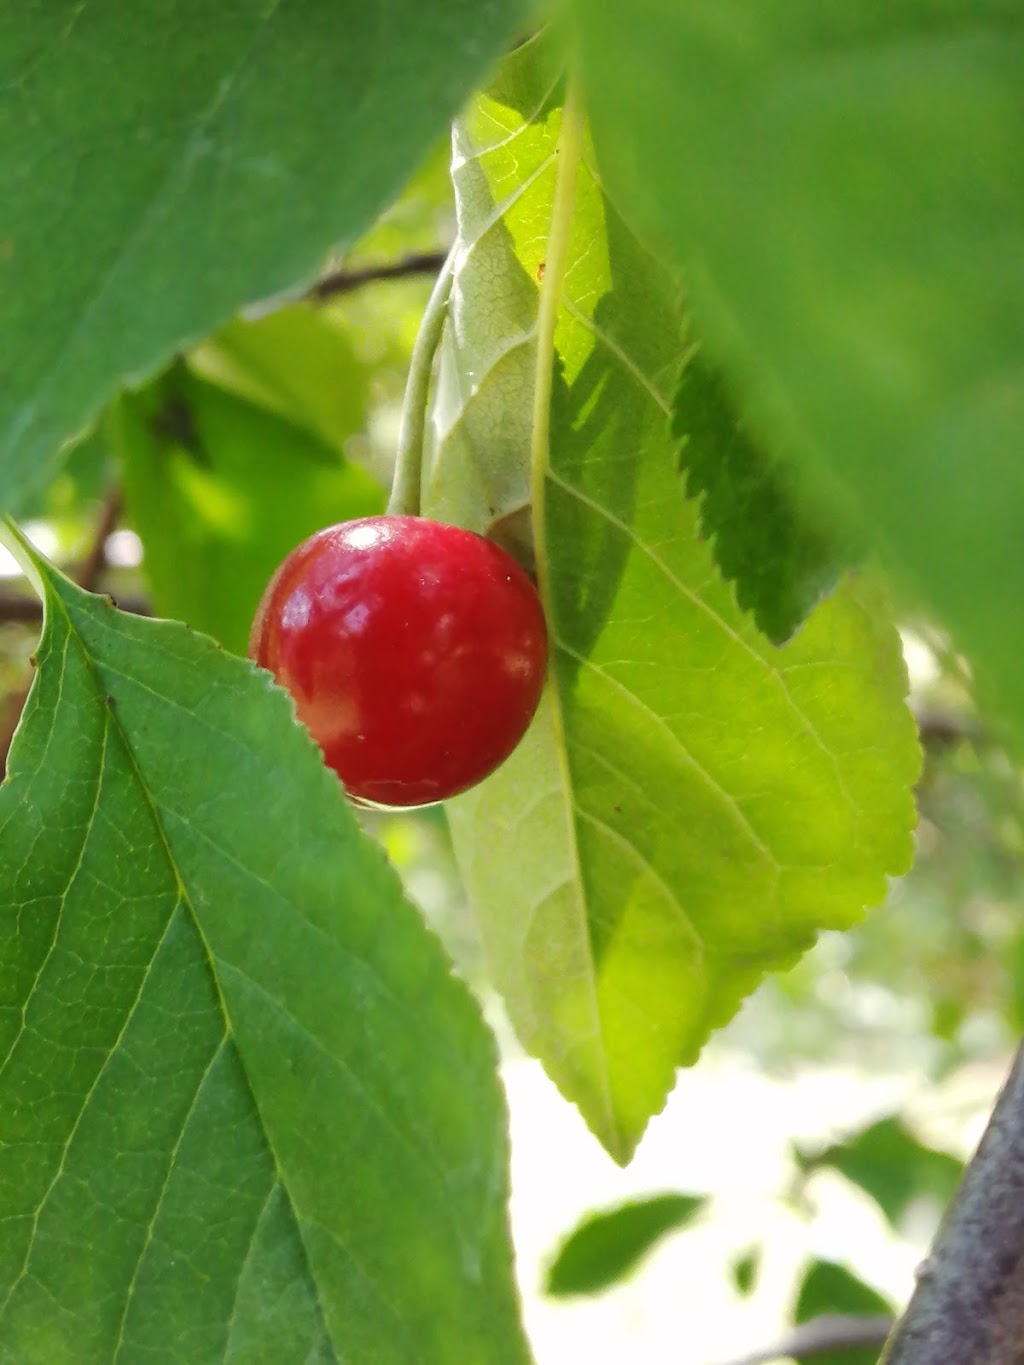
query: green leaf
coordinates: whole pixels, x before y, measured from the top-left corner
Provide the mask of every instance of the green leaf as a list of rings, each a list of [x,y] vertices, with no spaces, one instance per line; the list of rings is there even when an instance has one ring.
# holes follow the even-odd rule
[[[929,1147],[920,1142],[896,1115],[878,1121],[843,1143],[836,1144],[802,1160],[805,1170],[812,1171],[822,1166],[832,1167],[866,1191],[878,1204],[894,1228],[898,1228],[913,1203],[922,1198],[929,1199],[944,1209],[953,1196],[963,1171],[963,1163],[947,1153]]]
[[[555,151],[561,119],[561,55],[545,35],[538,35],[504,60],[485,96],[471,104],[454,126],[452,168],[458,230],[448,317],[438,351],[437,377],[427,432],[422,502],[424,513],[492,534],[514,524],[530,505],[531,402],[537,359],[537,315],[556,166]]]
[[[737,1292],[743,1296],[749,1295],[752,1291],[759,1272],[762,1256],[761,1247],[755,1247],[744,1253],[731,1263],[730,1269]]]
[[[518,446],[536,435],[522,416],[534,397],[530,376],[509,380],[510,356],[537,345],[537,307],[561,289],[553,354],[538,358],[537,374],[551,366],[550,447],[540,450],[534,527],[553,656],[548,690],[522,746],[492,779],[449,805],[454,843],[498,986],[518,1033],[618,1161],[628,1159],[650,1116],[661,1108],[679,1066],[693,1061],[712,1028],[727,1020],[765,972],[791,962],[823,927],[847,927],[884,894],[886,875],[904,870],[911,859],[912,796],[919,758],[898,638],[871,578],[854,579],[818,610],[786,649],[775,650],[737,606],[698,533],[694,505],[685,498],[669,421],[682,351],[675,281],[642,249],[600,187],[588,153],[576,167],[570,142],[558,143],[562,113],[521,48],[456,131],[461,270],[481,261],[477,312],[467,278],[452,338],[487,363],[465,388],[444,388],[444,356],[434,414],[442,444],[432,451],[426,492],[473,523],[531,493],[513,486]],[[553,219],[556,171],[578,171],[570,221]],[[491,478],[482,444],[495,431],[508,444],[505,462]],[[450,455],[472,496],[457,505],[444,479]],[[568,251],[563,280],[546,264],[559,235]],[[526,289],[533,289],[533,321],[524,337]]]
[[[37,673],[0,795],[0,1218],[0,1338],[5,1358],[26,1365],[129,1359],[187,1363],[221,1361],[523,1362],[527,1355],[517,1319],[506,1217],[506,1135],[493,1046],[475,1005],[412,908],[380,850],[360,833],[342,792],[271,679],[179,625],[128,617],[34,561],[47,611]]]
[[[792,635],[818,601],[834,588],[842,572],[855,558],[849,538],[823,508],[809,505],[793,466],[776,458],[741,418],[722,376],[698,353],[685,367],[675,401],[673,431],[683,439],[682,458],[688,494],[700,497],[701,532],[711,540],[716,562],[724,577],[735,582],[738,605],[752,613],[760,630],[778,645]]]
[[[665,1194],[628,1202],[612,1209],[590,1215],[564,1240],[549,1269],[545,1288],[548,1294],[558,1296],[596,1293],[630,1277],[642,1261],[664,1237],[688,1224],[704,1206],[704,1200],[681,1194]]]
[[[816,1261],[810,1266],[799,1291],[795,1315],[795,1323],[808,1322],[820,1317],[835,1315],[848,1315],[858,1317],[891,1317],[891,1304],[840,1264],[828,1261]],[[847,1348],[819,1352],[807,1357],[817,1365],[875,1365],[879,1357],[879,1347],[867,1347],[860,1349]]]
[[[1014,631],[1024,566],[1019,510],[1024,500],[1024,467],[1018,455],[1024,419],[1024,260],[1020,232],[1024,203],[1017,131],[1024,120],[1024,11],[1001,0],[960,7],[945,0],[914,0],[895,6],[850,5],[840,0],[793,0],[768,6],[747,0],[575,0],[586,81],[603,168],[617,192],[687,267],[692,302],[708,346],[727,365],[749,405],[816,469],[827,464],[853,491],[868,527],[977,659],[982,679],[1019,721],[1024,720],[1024,657]]]
[[[0,506],[13,510],[50,476],[56,447],[87,425],[124,377],[137,379],[160,367],[181,343],[206,335],[244,305],[312,281],[329,248],[356,238],[391,201],[441,134],[447,121],[525,18],[520,0],[389,1],[371,6],[351,0],[310,0],[302,5],[246,0],[212,10],[198,0],[142,0],[127,6],[96,0],[54,0],[27,7],[6,1],[0,14],[0,198],[6,209],[0,241]]]
[[[120,457],[128,509],[145,548],[144,568],[158,614],[180,619],[209,633],[234,652],[245,653],[251,622],[266,584],[284,556],[302,539],[331,522],[382,511],[385,493],[363,471],[348,463],[306,431],[195,376],[180,363],[140,392],[124,394],[113,409],[110,429]]]
[[[347,444],[365,422],[371,369],[358,358],[350,339],[325,309],[302,302],[276,310],[257,320],[234,319],[189,356],[190,367],[201,376],[303,428],[343,455]]]

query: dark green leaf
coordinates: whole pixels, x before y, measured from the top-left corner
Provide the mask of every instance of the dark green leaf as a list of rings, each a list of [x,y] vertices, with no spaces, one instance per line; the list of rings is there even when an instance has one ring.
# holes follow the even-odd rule
[[[603,170],[616,191],[687,267],[691,298],[709,348],[727,364],[747,403],[815,469],[826,464],[852,489],[880,546],[911,575],[1018,721],[1024,720],[1024,658],[1015,629],[1024,574],[1024,462],[1019,457],[1024,418],[1024,190],[1017,130],[1024,124],[1024,9],[1008,0],[963,5],[944,0],[908,0],[898,5],[852,5],[843,0],[690,0],[576,0],[586,77]]]
[[[632,1275],[640,1262],[665,1236],[687,1225],[703,1207],[704,1200],[681,1194],[666,1194],[629,1202],[613,1209],[590,1215],[565,1239],[548,1271],[546,1293],[558,1296],[596,1293]]]
[[[847,536],[824,509],[809,506],[793,465],[776,458],[741,418],[722,375],[698,352],[685,367],[674,404],[673,431],[683,439],[681,459],[689,495],[699,497],[701,532],[712,541],[716,563],[725,577],[735,582],[739,606],[752,613],[761,631],[779,645],[790,636],[825,594],[831,590],[855,556]]]
[[[128,617],[34,561],[47,611],[37,677],[0,792],[0,1214],[0,1339],[4,1358],[22,1365],[143,1359],[168,1365],[225,1362],[519,1365],[528,1357],[517,1320],[506,1216],[506,1135],[493,1046],[475,1005],[402,893],[380,850],[360,833],[342,792],[271,679],[179,625]]]
[[[125,377],[138,379],[166,362],[174,348],[212,332],[243,305],[311,281],[331,247],[352,241],[394,197],[442,132],[445,124],[524,19],[520,0],[380,0],[309,0],[301,5],[242,0],[213,9],[201,0],[49,0],[42,5],[0,4],[0,188],[0,506],[12,510],[47,479],[58,444],[84,427]]]
[[[897,1228],[912,1203],[926,1197],[943,1209],[949,1202],[962,1176],[963,1164],[951,1155],[922,1144],[896,1115],[878,1121],[845,1142],[831,1146],[803,1161],[805,1169],[812,1170],[822,1166],[832,1166],[874,1198],[892,1225]]]
[[[234,652],[245,653],[251,623],[264,588],[280,561],[300,540],[331,522],[382,511],[385,492],[367,476],[303,429],[192,374],[179,364],[141,392],[124,394],[113,410],[110,429],[121,459],[128,510],[145,546],[144,568],[158,614],[180,619],[209,633]]]

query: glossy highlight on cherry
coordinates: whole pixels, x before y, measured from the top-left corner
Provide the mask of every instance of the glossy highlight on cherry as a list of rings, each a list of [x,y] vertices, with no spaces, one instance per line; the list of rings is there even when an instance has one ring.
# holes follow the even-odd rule
[[[288,555],[267,587],[253,625],[248,653],[293,695],[298,713],[353,800],[380,806],[411,807],[445,800],[481,782],[511,754],[528,728],[543,689],[547,658],[547,628],[536,587],[521,566],[496,543],[459,527],[411,516],[376,516],[342,523],[314,534]]]

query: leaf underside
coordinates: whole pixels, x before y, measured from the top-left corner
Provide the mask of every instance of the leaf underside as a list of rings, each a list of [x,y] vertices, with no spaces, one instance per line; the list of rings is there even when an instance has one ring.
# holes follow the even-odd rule
[[[269,678],[181,626],[127,617],[40,564],[47,611],[36,680],[10,756],[10,777],[0,792],[0,1194],[0,1359],[13,1365],[68,1365],[85,1360],[193,1362],[520,1362],[528,1358],[517,1320],[506,1215],[506,1140],[492,1044],[472,1002],[411,907],[379,850],[358,831],[340,788]]]
[[[661,1108],[678,1066],[693,1061],[711,1029],[728,1019],[766,971],[791,963],[823,927],[847,927],[884,894],[886,878],[909,865],[918,754],[898,636],[872,579],[852,580],[814,612],[798,636],[781,651],[760,634],[719,575],[684,490],[670,421],[684,347],[678,290],[672,277],[643,249],[604,192],[588,150],[579,166],[565,279],[552,282],[545,269],[561,112],[541,54],[524,47],[505,62],[495,87],[470,108],[456,135],[455,186],[460,202],[461,255],[487,262],[480,316],[465,298],[463,330],[521,333],[524,291],[561,287],[543,507],[533,509],[552,648],[550,686],[523,745],[492,779],[449,805],[456,848],[500,988],[518,1032],[616,1159],[627,1160],[651,1116]],[[495,368],[472,375],[456,408],[445,390],[442,428],[459,432],[456,460],[465,459],[465,432],[516,428],[529,395],[512,400],[501,382],[505,351],[494,341]],[[502,297],[518,300],[511,325],[495,307]],[[444,442],[432,458],[443,469]]]

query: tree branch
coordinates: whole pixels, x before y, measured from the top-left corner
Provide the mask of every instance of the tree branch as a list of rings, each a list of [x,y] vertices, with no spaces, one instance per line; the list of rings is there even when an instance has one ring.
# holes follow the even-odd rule
[[[41,623],[43,615],[42,605],[37,598],[17,592],[8,592],[0,591],[0,623],[23,623],[28,624]],[[132,595],[124,596],[119,595],[114,599],[119,609],[130,614],[148,616],[152,614],[152,606],[146,597]]]
[[[379,281],[400,279],[418,275],[436,275],[444,265],[449,252],[442,250],[426,252],[411,253],[395,261],[378,265],[337,270],[323,277],[309,290],[308,298],[317,301],[325,301],[351,292],[365,285]]]
[[[798,1360],[807,1359],[825,1353],[883,1346],[892,1327],[892,1318],[885,1316],[823,1315],[795,1327],[775,1344],[727,1364],[730,1365],[766,1365],[770,1362],[789,1358]]]
[[[75,575],[77,584],[87,591],[95,591],[106,564],[106,543],[116,526],[122,510],[122,494],[116,485],[108,490],[103,502],[90,545]]]
[[[881,1361],[889,1365],[1020,1365],[1024,1360],[1024,1048],[1022,1044],[978,1150],[966,1170],[959,1189],[939,1231],[932,1252],[919,1269],[917,1286],[905,1313],[897,1325]]]

